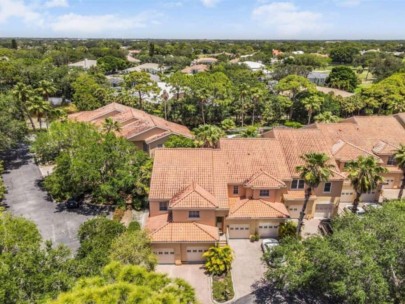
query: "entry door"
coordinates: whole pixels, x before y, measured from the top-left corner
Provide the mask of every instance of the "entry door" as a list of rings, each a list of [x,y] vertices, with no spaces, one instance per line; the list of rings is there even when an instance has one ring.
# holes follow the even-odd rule
[[[259,225],[258,231],[259,235],[261,238],[272,237],[278,237],[278,233],[279,223],[271,222],[260,222]]]

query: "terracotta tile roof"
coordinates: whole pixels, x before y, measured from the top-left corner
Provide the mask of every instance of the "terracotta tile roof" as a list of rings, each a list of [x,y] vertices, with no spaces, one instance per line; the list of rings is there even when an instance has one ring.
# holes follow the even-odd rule
[[[289,201],[294,200],[298,200],[302,201],[305,197],[305,192],[303,191],[288,191],[287,193],[283,194],[283,199]],[[310,200],[314,200],[317,198],[316,195],[311,195],[310,198]]]
[[[336,159],[340,161],[345,162],[356,159],[357,157],[362,156],[372,156],[376,158],[381,162],[382,160],[366,150],[363,149],[354,145],[354,144],[341,140],[339,140],[336,144],[332,146],[332,153],[335,158]]]
[[[281,203],[277,203],[269,202],[262,200],[247,199],[231,204],[228,219],[236,219],[265,218],[289,218],[289,214],[287,209],[285,205]]]
[[[276,178],[265,171],[261,170],[252,175],[244,184],[246,187],[253,188],[282,188],[286,187],[286,184],[282,181]]]
[[[196,209],[208,209],[217,208],[218,204],[216,198],[210,193],[193,181],[188,187],[181,191],[173,197],[170,201],[169,208],[172,209],[180,209],[184,208],[189,209],[191,208]]]
[[[188,223],[180,222],[168,222],[158,229],[151,231],[150,229],[150,236],[153,243],[165,242],[166,243],[203,242],[207,242],[211,243],[219,240],[219,231],[217,227],[205,225],[194,222],[186,222]]]
[[[308,128],[299,129],[281,128],[277,128],[262,135],[264,136],[276,138],[280,143],[283,149],[284,154],[291,176],[296,177],[300,176],[296,170],[296,167],[305,163],[301,158],[303,154],[316,152],[319,153],[324,153],[330,158],[330,162],[335,168],[334,172],[339,173],[339,169],[331,152],[331,144],[319,130]],[[339,174],[335,174],[329,179],[334,180],[341,180],[342,178]]]
[[[185,67],[185,68],[181,70],[181,72],[187,74],[191,74],[195,73],[204,72],[209,70],[209,67],[206,65],[202,64],[198,64],[196,65]]]
[[[373,152],[378,155],[392,155],[396,152],[399,147],[399,145],[397,145],[390,143],[380,140],[382,141],[377,142],[375,146],[372,149]]]
[[[171,122],[167,121],[162,118],[149,114],[143,111],[116,103],[111,103],[93,111],[85,111],[69,115],[68,118],[74,120],[93,123],[99,126],[103,123],[106,118],[110,118],[120,123],[121,127],[120,135],[128,139],[130,139],[148,130],[155,129],[161,129],[163,133],[167,132],[191,138],[192,134],[187,127]]]

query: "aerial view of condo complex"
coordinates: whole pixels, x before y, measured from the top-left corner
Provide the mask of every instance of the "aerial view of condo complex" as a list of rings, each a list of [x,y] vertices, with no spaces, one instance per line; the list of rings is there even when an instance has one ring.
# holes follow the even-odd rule
[[[405,1],[391,0],[0,0],[0,304],[375,304],[405,304],[405,17]]]

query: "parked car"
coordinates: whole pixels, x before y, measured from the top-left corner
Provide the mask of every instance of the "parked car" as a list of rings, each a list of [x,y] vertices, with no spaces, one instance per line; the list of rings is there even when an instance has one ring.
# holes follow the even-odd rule
[[[271,250],[273,248],[279,245],[279,244],[278,240],[270,238],[268,239],[263,239],[262,242],[261,247],[263,251],[263,252],[267,252]]]
[[[363,204],[363,208],[366,212],[367,211],[374,209],[378,209],[382,208],[382,205],[381,205],[377,203],[365,203]]]
[[[333,228],[332,230],[331,220],[329,219],[325,219],[321,220],[318,226],[318,229],[321,234],[324,235],[324,236],[333,234]]]
[[[71,198],[66,201],[65,205],[67,209],[75,209],[79,207],[80,205],[80,204],[79,200],[75,199],[76,198]]]
[[[365,210],[362,207],[358,206],[357,208],[356,215],[361,216],[362,216],[365,214]],[[344,207],[344,211],[348,213],[352,213],[353,207],[353,205],[349,205],[349,206]]]

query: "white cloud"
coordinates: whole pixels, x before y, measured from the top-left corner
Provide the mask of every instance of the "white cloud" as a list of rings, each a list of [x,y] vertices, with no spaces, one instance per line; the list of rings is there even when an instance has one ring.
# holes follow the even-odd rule
[[[360,5],[363,1],[364,0],[334,0],[337,5],[339,6],[348,7],[352,7]]]
[[[277,34],[287,36],[296,36],[302,33],[307,33],[310,31],[319,32],[323,26],[322,15],[319,13],[305,10],[301,10],[294,4],[290,2],[274,2],[269,4],[264,4],[254,9],[252,13],[253,19],[267,28],[274,29]]]
[[[95,34],[105,34],[106,32],[118,30],[128,30],[138,28],[146,27],[146,25],[151,23],[154,24],[159,23],[158,19],[161,15],[155,12],[145,12],[132,17],[127,17],[127,18],[117,15],[110,14],[102,15],[82,15],[71,13],[57,17],[55,21],[50,24],[52,30],[56,32],[71,34],[73,33],[78,35]]]
[[[201,0],[202,4],[207,7],[213,7],[217,5],[215,4],[217,4],[222,0]]]
[[[27,5],[24,1],[20,0],[0,0],[0,23],[5,22],[11,18],[21,18],[24,22],[37,25],[42,25],[43,21],[41,14],[35,11],[34,7]]]
[[[45,1],[44,6],[47,8],[64,7],[68,7],[69,5],[68,1],[66,0],[50,0],[46,2]]]

